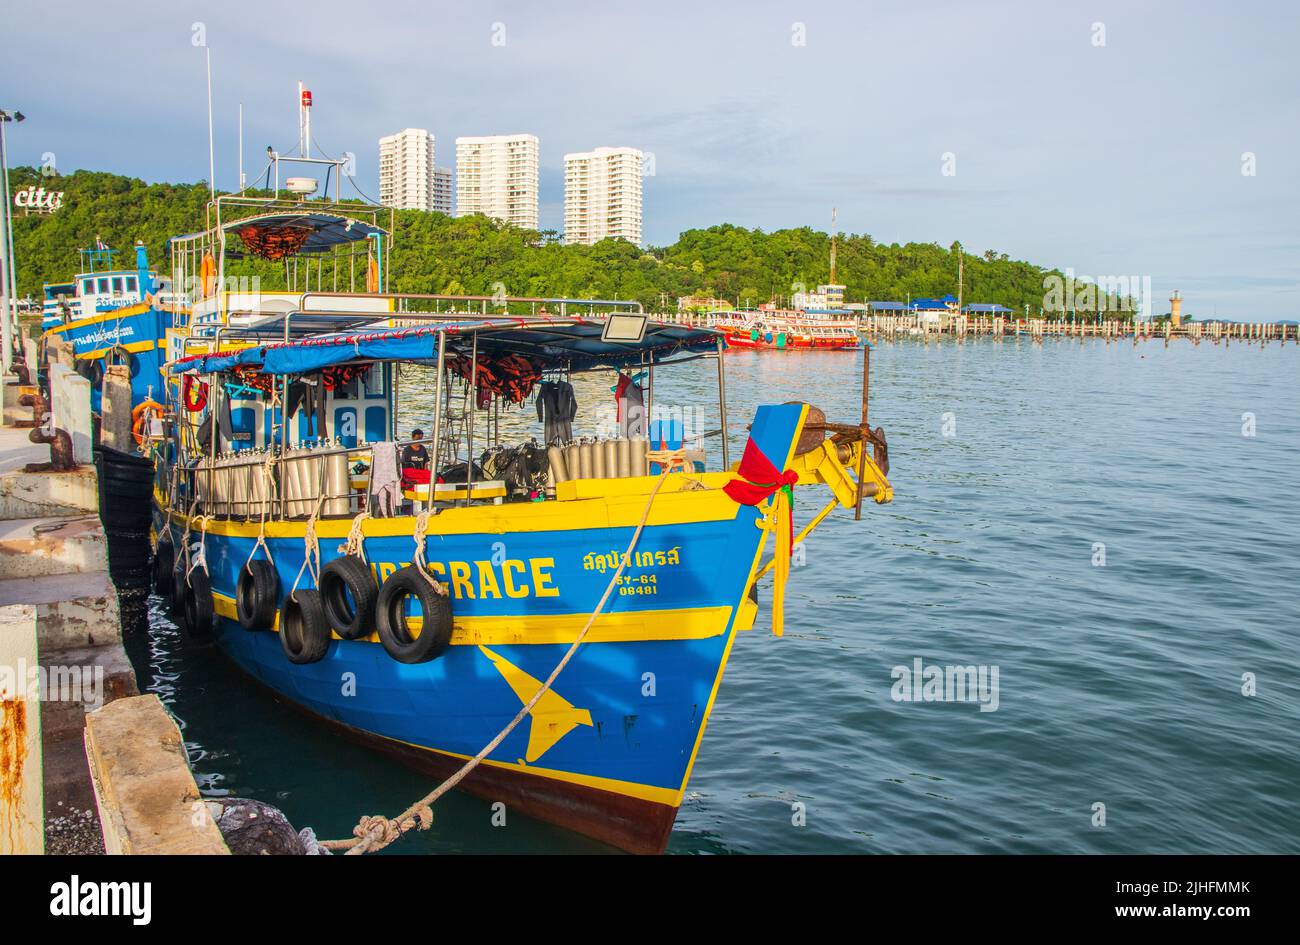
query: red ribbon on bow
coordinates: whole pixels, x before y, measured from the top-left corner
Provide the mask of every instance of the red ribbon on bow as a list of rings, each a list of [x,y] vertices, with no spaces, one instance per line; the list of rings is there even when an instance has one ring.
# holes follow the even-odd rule
[[[737,473],[745,479],[733,480],[723,486],[724,492],[732,499],[742,505],[755,506],[771,496],[773,500],[764,527],[775,531],[774,572],[772,611],[772,631],[777,636],[783,635],[785,586],[788,580],[793,546],[793,485],[798,482],[798,474],[792,470],[779,471],[751,439],[747,442]],[[779,518],[782,504],[786,507],[784,519]]]
[[[792,531],[793,485],[798,483],[798,473],[792,470],[779,471],[756,445],[752,438],[746,444],[737,473],[745,479],[733,480],[723,486],[724,492],[738,504],[755,506],[781,489],[789,501],[787,507],[790,519],[788,523]]]

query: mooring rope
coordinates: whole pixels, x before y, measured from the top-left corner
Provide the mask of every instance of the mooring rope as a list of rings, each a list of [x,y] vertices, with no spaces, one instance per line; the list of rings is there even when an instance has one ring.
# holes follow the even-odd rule
[[[352,521],[345,543],[337,549],[342,556],[356,556],[366,563],[366,557],[364,549],[364,539],[362,528],[364,521],[371,517],[368,510],[363,510]]]
[[[322,492],[319,497],[315,508],[310,515],[307,521],[304,533],[304,561],[295,578],[288,596],[296,603],[297,599],[294,595],[305,570],[309,573],[315,585],[319,586],[320,560],[319,542],[316,533],[316,522],[323,507],[324,493]]]
[[[266,527],[268,511],[268,506],[275,500],[274,477],[274,465],[276,460],[273,454],[268,450],[266,458],[263,462],[263,468],[266,479],[266,485],[261,503],[259,529],[256,541],[244,565],[246,570],[252,562],[259,548],[262,549],[268,561],[274,566],[274,559],[270,548],[266,540]]]
[[[193,567],[191,560],[190,536],[199,500],[196,494],[192,500],[186,519],[185,529],[182,538],[182,550],[184,561],[184,582],[188,587],[190,573]]]
[[[352,838],[319,842],[320,846],[331,851],[344,850],[346,855],[363,854],[384,848],[412,829],[426,830],[433,824],[432,804],[457,785],[494,751],[531,711],[544,694],[548,692],[583,642],[618,582],[640,539],[659,490],[670,474],[671,466],[664,462],[664,468],[650,491],[645,507],[629,544],[595,608],[567,651],[538,690],[521,708],[514,718],[482,749],[446,780],[395,818],[390,819],[379,815],[362,816],[354,829]],[[427,528],[427,513],[422,513],[423,527]],[[417,519],[417,529],[421,528],[421,522]]]
[[[438,594],[444,597],[448,596],[448,588],[446,584],[438,581],[433,577],[429,570],[426,559],[425,545],[430,514],[427,509],[417,515],[414,532],[415,550],[412,563],[418,571]]]
[[[186,573],[186,583],[190,584],[190,575],[194,569],[200,567],[207,573],[206,550],[206,531],[208,523],[213,518],[209,514],[199,515],[200,531],[199,550],[197,556],[190,557]]]
[[[264,516],[259,525],[259,532],[255,543],[245,563],[244,569],[247,569],[252,562],[259,547],[262,549],[268,561],[274,566],[274,559],[270,548],[265,538],[266,528],[266,521]]]

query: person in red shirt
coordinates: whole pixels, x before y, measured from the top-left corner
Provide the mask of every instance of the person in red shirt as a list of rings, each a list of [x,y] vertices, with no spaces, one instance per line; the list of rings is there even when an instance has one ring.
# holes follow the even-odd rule
[[[427,450],[420,441],[423,439],[423,431],[417,428],[413,430],[411,435],[414,442],[403,448],[401,455],[403,485],[404,489],[411,484],[428,484],[430,480],[429,455]]]

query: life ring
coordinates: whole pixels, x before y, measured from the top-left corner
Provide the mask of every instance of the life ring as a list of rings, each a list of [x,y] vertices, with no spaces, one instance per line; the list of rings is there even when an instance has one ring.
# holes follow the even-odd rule
[[[202,297],[206,298],[214,294],[216,281],[216,264],[212,253],[206,252],[201,261],[200,273]]]
[[[132,412],[132,434],[137,446],[142,446],[149,437],[149,420],[155,417],[161,420],[164,414],[164,406],[152,400],[146,400],[134,408]]]
[[[247,630],[253,631],[271,629],[275,619],[279,580],[275,567],[269,560],[260,559],[248,562],[239,575],[236,588],[236,606],[238,622]]]
[[[305,664],[317,662],[325,656],[331,639],[330,631],[317,591],[306,589],[301,589],[290,593],[282,604],[280,612],[280,644],[287,658],[294,664]]]
[[[185,374],[182,386],[182,401],[186,409],[190,412],[197,412],[203,410],[207,403],[208,389],[208,384],[192,374]]]
[[[426,577],[413,564],[397,570],[386,579],[380,589],[376,606],[376,625],[383,648],[395,661],[410,664],[427,662],[440,656],[450,644],[452,633],[451,597],[437,592]],[[405,599],[412,595],[419,600],[423,626],[413,634],[405,611]]]
[[[353,640],[368,636],[374,630],[375,608],[379,591],[372,571],[358,556],[348,555],[332,560],[321,569],[318,582],[318,591],[325,616],[332,630],[345,640]]]

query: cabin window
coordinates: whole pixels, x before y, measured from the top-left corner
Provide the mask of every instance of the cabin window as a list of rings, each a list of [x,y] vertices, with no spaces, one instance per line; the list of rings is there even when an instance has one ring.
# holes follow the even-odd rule
[[[95,290],[95,279],[86,279],[83,283],[85,294],[94,294]]]
[[[334,419],[333,434],[345,448],[355,448],[358,442],[357,433],[357,410],[353,408],[339,408],[335,410]]]
[[[137,290],[137,277],[133,276],[129,276],[125,278],[125,283],[126,291],[130,293],[135,293]]]
[[[109,286],[110,280],[106,277],[98,278],[98,292],[102,294],[106,294],[110,291]]]
[[[374,364],[364,373],[362,382],[364,394],[367,398],[376,398],[384,396],[384,386],[385,366],[378,364]]]
[[[123,291],[123,277],[114,277],[112,280],[112,290],[114,295],[121,295]]]
[[[376,406],[365,408],[365,423],[364,436],[366,442],[376,442],[383,441],[387,436],[387,417],[385,408]]]

